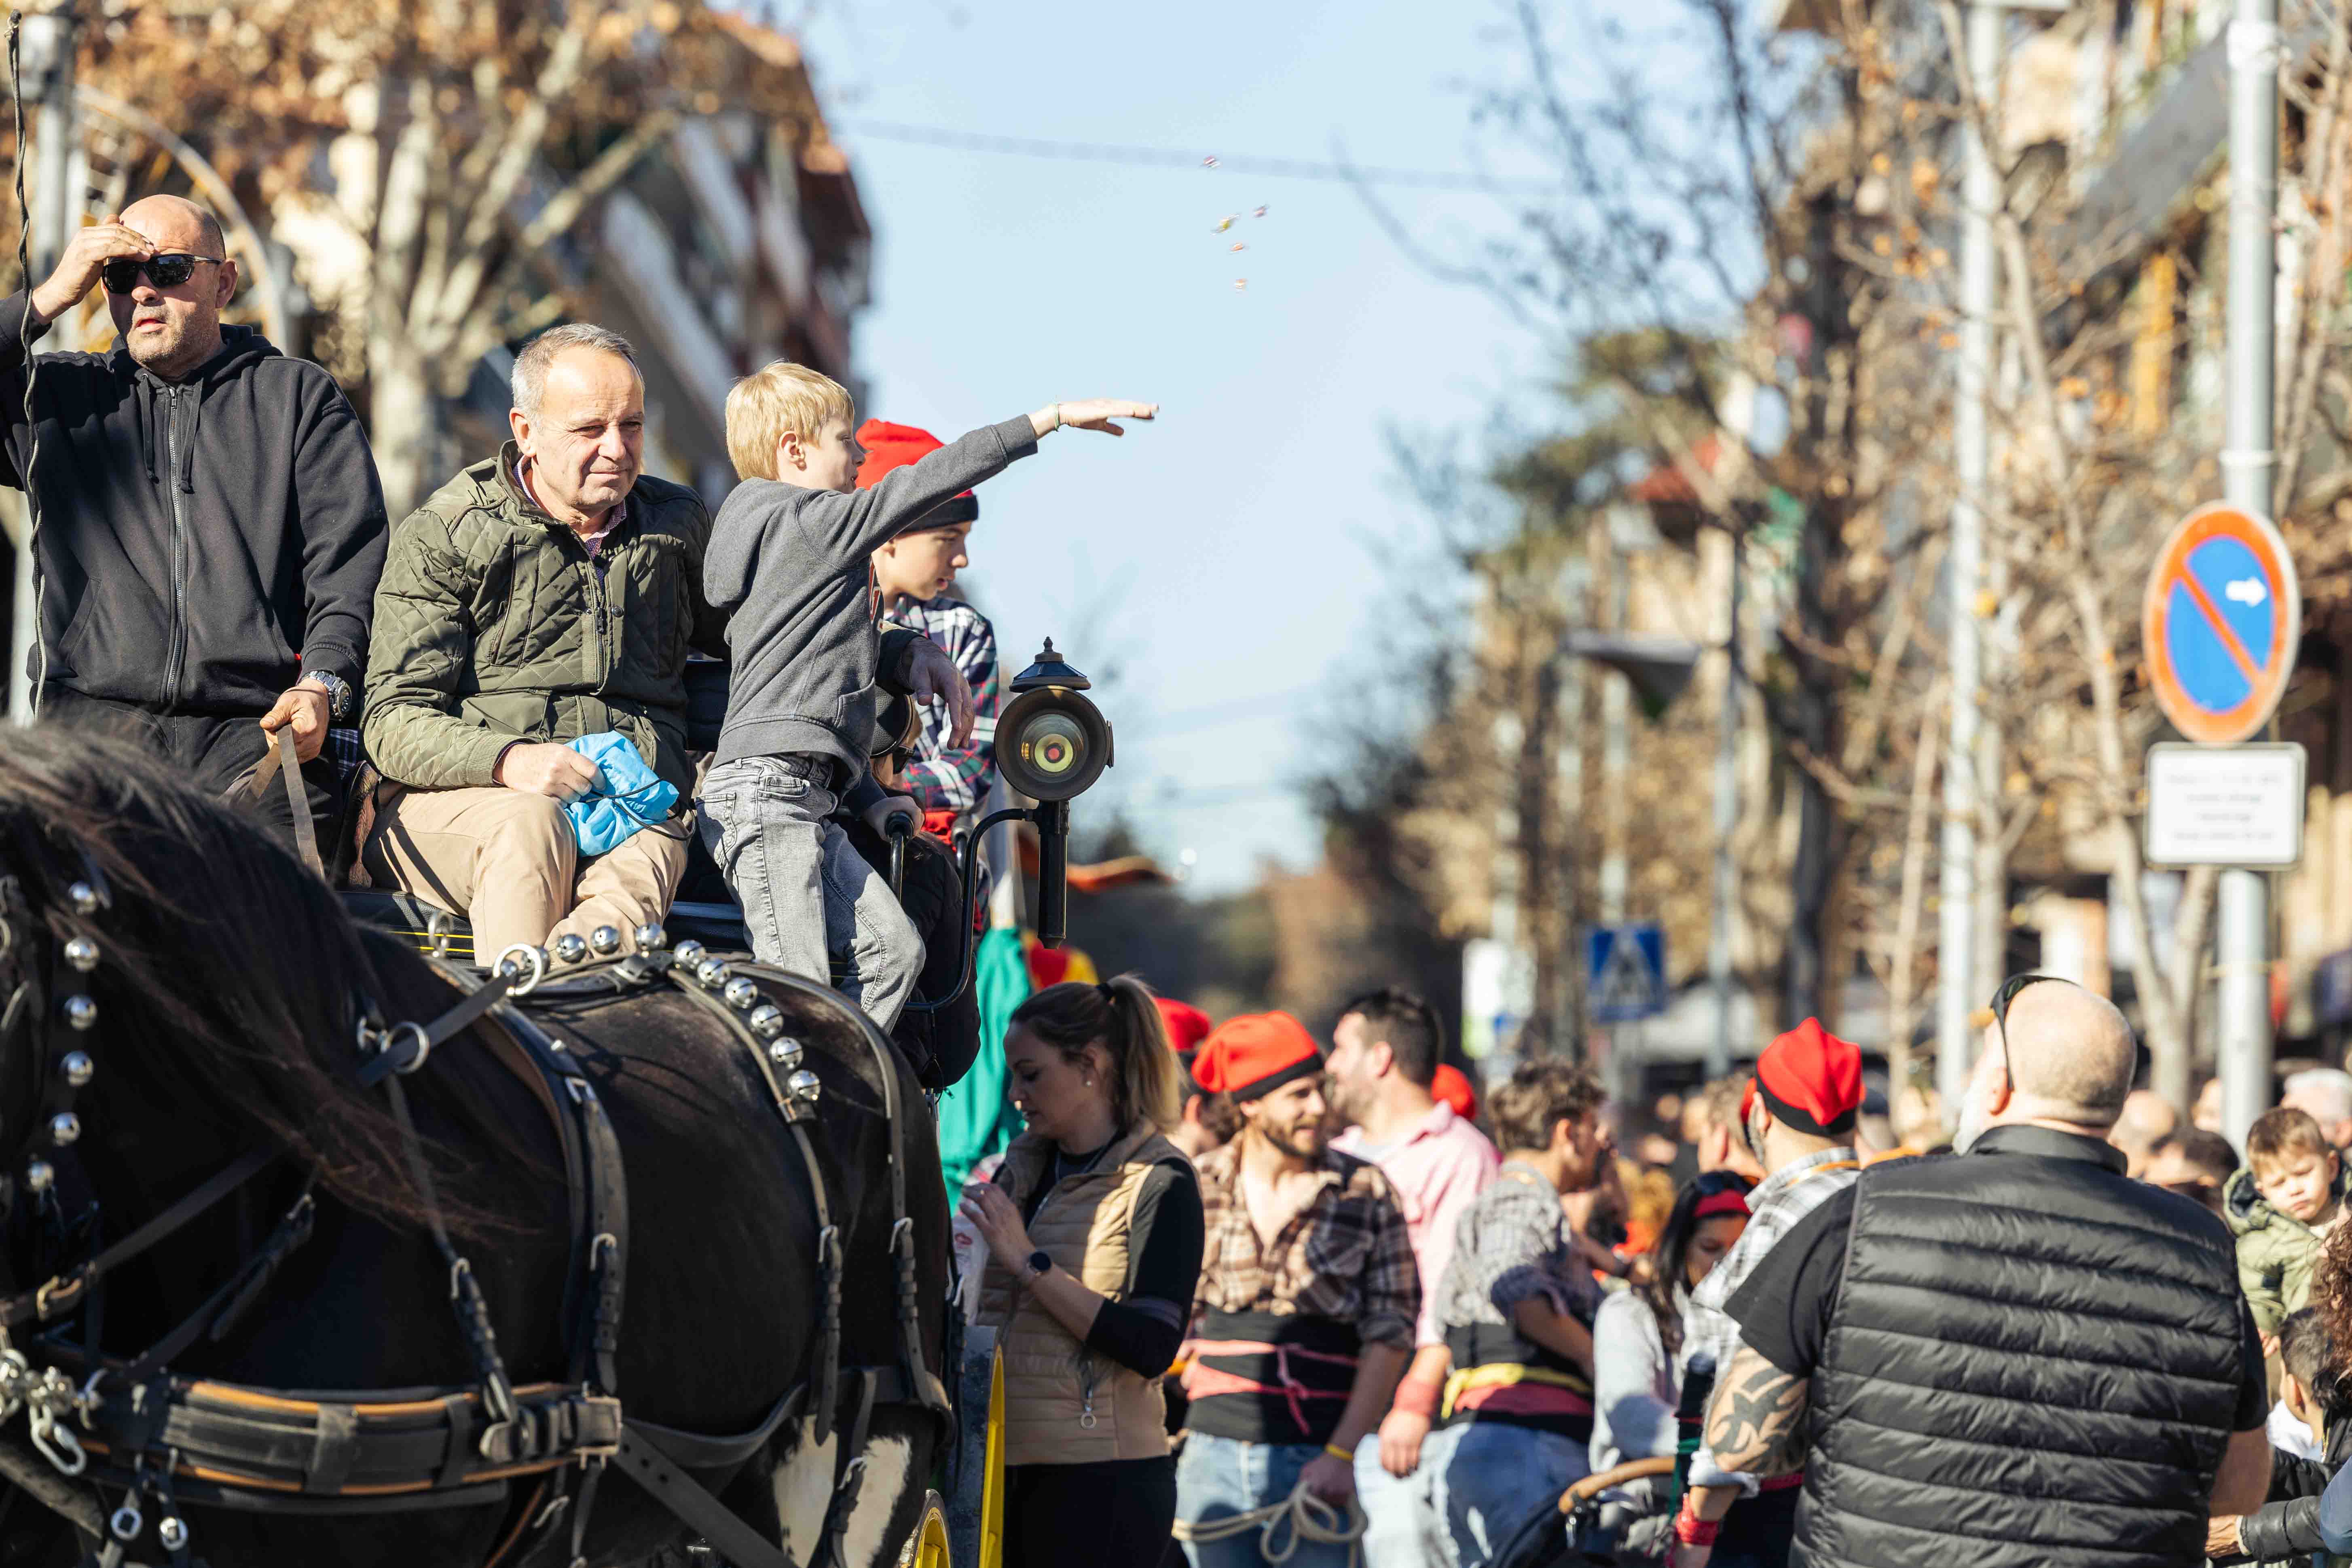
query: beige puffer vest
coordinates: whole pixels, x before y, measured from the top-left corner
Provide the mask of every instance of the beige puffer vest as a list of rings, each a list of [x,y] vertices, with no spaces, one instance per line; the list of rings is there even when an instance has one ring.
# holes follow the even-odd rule
[[[992,1256],[982,1273],[979,1323],[998,1328],[1004,1371],[1006,1465],[1067,1464],[1160,1458],[1170,1450],[1160,1384],[1088,1350],[1065,1330]],[[1049,1254],[1058,1267],[1112,1301],[1123,1299],[1129,1277],[1130,1226],[1144,1178],[1154,1164],[1182,1154],[1147,1124],[1129,1130],[1091,1170],[1068,1177],[1052,1189],[1027,1226],[1034,1247]],[[1051,1170],[1054,1145],[1029,1132],[1013,1142],[994,1180],[1023,1207]]]

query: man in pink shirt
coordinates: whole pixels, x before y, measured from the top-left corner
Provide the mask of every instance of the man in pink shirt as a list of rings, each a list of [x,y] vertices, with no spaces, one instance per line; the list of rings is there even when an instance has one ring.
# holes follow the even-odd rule
[[[1426,1453],[1426,1442],[1448,1368],[1448,1354],[1434,1310],[1436,1289],[1452,1253],[1460,1215],[1495,1175],[1500,1162],[1492,1141],[1433,1096],[1431,1087],[1442,1056],[1443,1035],[1433,1010],[1418,994],[1387,986],[1352,1000],[1341,1010],[1326,1068],[1326,1092],[1335,1111],[1351,1124],[1330,1146],[1379,1165],[1402,1206],[1423,1292],[1414,1356],[1377,1436],[1357,1453],[1358,1494],[1368,1521],[1362,1543],[1368,1568],[1419,1568],[1435,1522],[1427,1512],[1426,1489],[1411,1483]]]

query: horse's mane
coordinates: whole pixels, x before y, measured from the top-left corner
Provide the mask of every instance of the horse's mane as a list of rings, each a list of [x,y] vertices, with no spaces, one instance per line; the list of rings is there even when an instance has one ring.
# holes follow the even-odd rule
[[[404,1161],[397,1125],[382,1098],[354,1085],[358,1007],[418,994],[423,961],[389,934],[359,929],[331,889],[303,868],[277,836],[174,778],[150,754],[125,743],[42,725],[13,731],[0,746],[0,874],[15,874],[52,941],[80,932],[99,941],[103,963],[90,977],[104,1037],[114,1049],[135,1048],[176,1106],[283,1146],[350,1205],[404,1226],[422,1219],[425,1205]],[[72,911],[66,889],[85,875],[85,855],[110,884],[112,908],[86,918]],[[445,1213],[462,1229],[499,1222],[436,1181]],[[436,1095],[449,1112],[467,1120],[469,1095]],[[431,1163],[456,1174],[449,1152],[436,1148]]]

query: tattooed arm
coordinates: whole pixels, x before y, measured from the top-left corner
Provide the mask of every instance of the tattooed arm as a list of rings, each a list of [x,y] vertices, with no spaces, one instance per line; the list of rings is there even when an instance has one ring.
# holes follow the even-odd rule
[[[1805,1424],[1809,1379],[1793,1376],[1743,1344],[1736,1352],[1711,1401],[1706,1432],[1706,1447],[1723,1468],[1765,1477],[1790,1474],[1803,1468],[1807,1445]]]

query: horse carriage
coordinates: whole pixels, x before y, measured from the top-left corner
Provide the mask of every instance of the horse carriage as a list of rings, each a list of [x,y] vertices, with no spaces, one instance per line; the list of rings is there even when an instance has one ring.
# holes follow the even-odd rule
[[[950,1568],[932,1478],[956,1436],[950,1225],[929,1100],[913,1065],[871,1021],[827,987],[740,956],[740,916],[722,906],[673,913],[678,930],[597,931],[575,948],[518,949],[468,964],[462,921],[380,895],[346,901],[275,841],[119,744],[34,729],[0,749],[0,1564],[604,1565],[722,1560],[735,1568]],[[997,732],[1002,771],[1040,833],[1040,940],[1059,942],[1069,802],[1108,764],[1110,734],[1075,670],[1047,656],[1019,678]],[[976,850],[961,863],[968,937]]]

